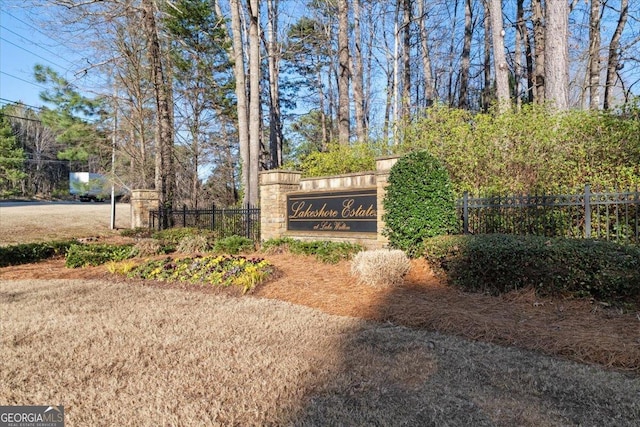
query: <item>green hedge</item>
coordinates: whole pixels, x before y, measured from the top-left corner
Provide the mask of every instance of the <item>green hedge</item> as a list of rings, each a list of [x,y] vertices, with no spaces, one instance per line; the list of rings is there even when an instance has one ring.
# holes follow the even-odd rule
[[[12,265],[18,265],[36,262],[56,256],[61,256],[65,255],[70,246],[77,243],[74,239],[67,241],[56,241],[40,243],[33,243],[13,245],[4,247],[0,247],[0,267],[4,267]]]
[[[92,244],[87,245],[79,244],[74,244],[68,249],[66,257],[65,266],[68,268],[75,268],[89,266],[98,266],[110,261],[121,261],[132,257],[136,255],[136,249],[131,245]]]
[[[442,162],[425,151],[417,151],[400,158],[390,171],[386,193],[383,203],[385,212],[383,218],[386,226],[384,232],[388,237],[391,246],[402,250],[411,256],[419,255],[418,251],[425,238],[452,233],[457,230],[458,223],[456,216],[455,199],[448,172]]]
[[[523,288],[533,287],[539,295],[569,295],[579,297],[588,297],[611,303],[637,302],[640,295],[640,248],[605,241],[494,234],[471,236],[442,236],[425,240],[425,256],[435,270],[445,274],[449,282],[466,290],[496,295]]]

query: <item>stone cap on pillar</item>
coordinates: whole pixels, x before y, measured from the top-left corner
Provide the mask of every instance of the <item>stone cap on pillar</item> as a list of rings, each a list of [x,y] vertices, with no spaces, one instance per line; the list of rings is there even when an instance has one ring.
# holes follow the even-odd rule
[[[398,160],[402,156],[394,155],[395,156],[381,157],[375,159],[376,163],[376,170],[378,174],[388,174],[390,170],[393,166]]]
[[[269,185],[280,184],[295,185],[299,184],[302,173],[297,171],[277,170],[272,170],[270,171],[266,171],[260,172],[259,176],[260,180],[260,185]]]

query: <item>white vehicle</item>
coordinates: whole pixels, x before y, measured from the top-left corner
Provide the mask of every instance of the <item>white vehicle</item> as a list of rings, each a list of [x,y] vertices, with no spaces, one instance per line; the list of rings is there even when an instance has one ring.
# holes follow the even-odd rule
[[[94,201],[103,201],[110,198],[111,190],[111,186],[106,177],[102,174],[85,172],[69,172],[69,190],[71,195],[83,202]]]

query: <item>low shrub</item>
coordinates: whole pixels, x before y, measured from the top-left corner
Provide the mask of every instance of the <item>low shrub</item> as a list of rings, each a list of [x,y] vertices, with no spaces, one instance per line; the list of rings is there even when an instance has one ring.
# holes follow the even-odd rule
[[[259,258],[250,258],[239,256],[220,255],[177,259],[168,258],[161,260],[149,261],[135,268],[127,275],[131,277],[154,280],[187,282],[197,284],[208,284],[225,287],[232,286],[238,286],[246,293],[264,280],[273,272],[273,268],[266,260]]]
[[[378,287],[396,285],[402,283],[411,266],[409,259],[403,251],[399,250],[374,250],[370,251],[363,251],[356,254],[352,260],[351,271],[360,281],[368,285]]]
[[[153,233],[152,229],[145,227],[134,227],[136,228],[126,229],[120,231],[120,235],[124,237],[139,238],[150,238]]]
[[[177,227],[153,232],[152,237],[167,244],[178,245],[183,238],[188,237],[202,235],[206,236],[208,238],[214,238],[215,236],[214,232],[210,230],[191,227]]]
[[[66,241],[56,241],[40,243],[34,243],[20,244],[3,247],[0,247],[0,267],[31,263],[58,256],[63,256],[72,245],[77,244],[76,240],[70,240]]]
[[[297,241],[292,238],[288,237],[282,237],[280,238],[273,238],[262,242],[260,248],[262,252],[267,253],[282,253],[288,251],[291,245],[295,245]]]
[[[152,256],[161,254],[166,253],[166,248],[157,239],[147,238],[143,238],[137,242],[134,246],[135,251],[137,256]]]
[[[91,244],[86,245],[80,244],[74,244],[69,247],[66,255],[65,266],[68,268],[75,268],[89,266],[95,266],[104,264],[110,261],[121,261],[132,257],[136,255],[136,251],[132,245]]]
[[[250,239],[245,237],[235,235],[216,240],[213,246],[214,252],[218,253],[233,254],[237,254],[241,252],[250,252],[255,250],[254,242]]]
[[[211,250],[212,246],[207,237],[203,235],[194,235],[192,236],[186,236],[181,239],[176,247],[176,251],[186,253],[206,252]]]
[[[275,252],[280,248],[285,248],[292,253],[297,254],[310,255],[314,256],[322,262],[329,263],[336,263],[342,260],[347,260],[352,259],[353,255],[363,250],[362,245],[345,242],[317,241],[302,241],[289,238],[281,238],[279,239],[271,239],[263,242],[261,249],[266,252]]]
[[[609,303],[628,303],[640,298],[640,248],[606,241],[582,239],[552,238],[537,236],[522,236],[493,234],[472,236],[443,236],[427,239],[425,243],[425,256],[435,270],[445,274],[450,283],[470,291],[484,292],[495,295],[531,286],[539,295],[566,295],[592,298]]]

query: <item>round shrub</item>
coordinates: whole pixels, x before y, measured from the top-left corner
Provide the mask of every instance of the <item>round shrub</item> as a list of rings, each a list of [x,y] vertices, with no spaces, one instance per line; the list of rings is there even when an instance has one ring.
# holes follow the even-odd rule
[[[388,181],[387,192],[383,202],[385,213],[383,218],[386,224],[385,234],[388,236],[391,246],[402,250],[411,256],[417,255],[425,238],[454,233],[457,229],[457,223],[455,205],[455,199],[449,175],[444,165],[437,159],[425,151],[416,151],[401,158],[391,169]]]

